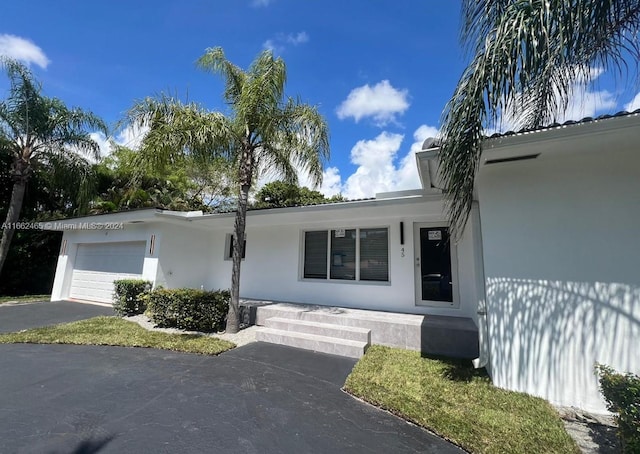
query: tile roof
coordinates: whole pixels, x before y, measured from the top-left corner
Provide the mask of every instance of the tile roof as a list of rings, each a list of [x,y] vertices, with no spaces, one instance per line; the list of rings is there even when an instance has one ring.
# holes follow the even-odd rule
[[[614,114],[605,114],[595,117],[585,117],[579,120],[568,120],[562,123],[554,123],[547,125],[530,128],[524,128],[515,131],[511,130],[503,132],[499,132],[485,137],[485,139],[493,139],[512,136],[529,133],[561,128],[574,125],[583,124],[614,118],[627,117],[627,116],[640,115],[640,109],[632,111],[621,111]],[[438,138],[429,137],[423,143],[422,148],[423,152],[425,150],[437,148],[441,145],[441,140]]]
[[[606,114],[595,117],[586,117],[579,120],[569,120],[562,123],[553,123],[548,125],[531,128],[525,128],[515,131],[508,131],[500,133],[495,133],[485,138],[487,139],[491,139],[504,137],[540,131],[565,127],[574,125],[594,122],[614,118],[625,117],[640,114],[640,109],[631,112],[623,111],[613,114]]]
[[[354,199],[339,201],[326,201],[322,202],[303,205],[295,205],[279,207],[261,207],[257,208],[253,207],[249,207],[247,211],[258,211],[278,209],[296,208],[325,205],[329,205],[341,203],[347,204],[348,203],[367,201],[376,200],[375,196],[370,198],[366,198]],[[229,210],[214,211],[214,214],[223,214],[234,213],[237,211],[234,209],[227,209]]]

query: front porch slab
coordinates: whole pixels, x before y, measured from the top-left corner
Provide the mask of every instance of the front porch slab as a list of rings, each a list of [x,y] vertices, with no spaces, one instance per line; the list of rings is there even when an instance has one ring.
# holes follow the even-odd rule
[[[426,355],[437,355],[450,357],[474,359],[478,357],[478,331],[474,321],[468,318],[397,313],[338,307],[250,300],[243,300],[246,314],[254,313],[255,324],[268,327],[270,318],[298,320],[317,323],[359,328],[370,330],[370,343],[419,351]]]

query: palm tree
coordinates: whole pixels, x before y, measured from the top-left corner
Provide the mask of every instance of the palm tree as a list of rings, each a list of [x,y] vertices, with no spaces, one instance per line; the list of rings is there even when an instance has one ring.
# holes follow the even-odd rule
[[[68,109],[61,100],[43,96],[40,84],[35,81],[30,71],[23,65],[11,59],[1,59],[0,64],[6,71],[10,84],[8,98],[0,102],[0,147],[2,152],[11,156],[11,174],[13,186],[0,244],[0,272],[1,272],[15,231],[14,224],[19,220],[27,184],[35,167],[45,162],[51,169],[68,170],[67,175],[81,176],[81,180],[75,179],[72,184],[80,185],[79,197],[87,202],[89,186],[87,178],[89,174],[88,162],[78,155],[78,151],[99,156],[99,145],[91,139],[87,130],[107,132],[107,128],[103,121],[93,114],[78,108]],[[70,182],[61,173],[57,181]]]
[[[149,131],[141,143],[140,156],[145,162],[160,169],[185,157],[205,163],[222,156],[230,163],[238,188],[233,240],[231,296],[226,328],[231,334],[239,331],[239,296],[242,247],[244,243],[248,197],[260,171],[268,169],[270,173],[280,175],[286,182],[297,183],[297,171],[305,171],[317,185],[322,180],[322,165],[329,155],[328,130],[325,120],[314,107],[284,96],[286,69],[284,61],[268,51],[261,52],[246,72],[226,59],[222,48],[209,48],[197,62],[198,67],[206,71],[221,75],[225,82],[224,98],[229,108],[228,114],[208,111],[195,103],[185,104],[174,98],[164,95],[137,103],[128,113],[126,121],[138,127],[148,127]]]
[[[455,90],[443,113],[440,140],[441,174],[448,198],[448,212],[452,227],[459,235],[464,229],[473,200],[474,179],[477,173],[485,130],[499,127],[501,117],[506,114],[515,115],[521,128],[535,128],[552,122],[566,109],[576,83],[589,80],[594,67],[612,69],[617,76],[629,69],[628,62],[633,60],[636,72],[640,53],[638,34],[640,30],[640,0],[465,0],[462,9],[461,36],[473,58],[461,77]]]

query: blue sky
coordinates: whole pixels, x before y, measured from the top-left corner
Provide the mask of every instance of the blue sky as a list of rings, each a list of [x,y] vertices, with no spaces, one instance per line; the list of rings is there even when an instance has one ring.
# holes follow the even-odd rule
[[[135,100],[167,90],[192,99],[213,110],[223,109],[221,79],[196,69],[194,63],[207,47],[222,46],[230,60],[244,68],[266,47],[283,57],[288,67],[287,93],[317,106],[329,123],[331,135],[331,159],[326,166],[322,191],[329,195],[340,192],[350,198],[371,197],[377,192],[418,187],[413,155],[425,138],[436,134],[442,109],[453,91],[466,61],[458,39],[459,3],[454,1],[380,1],[218,0],[146,1],[32,0],[28,2],[5,2],[0,20],[0,53],[24,60],[42,82],[46,95],[62,98],[67,104],[92,110],[113,125]],[[603,77],[596,86],[578,94],[562,120],[640,107],[640,96],[627,87],[618,88]],[[135,133],[129,130],[114,134],[114,140],[135,146]],[[0,90],[4,91],[7,82],[1,80]]]

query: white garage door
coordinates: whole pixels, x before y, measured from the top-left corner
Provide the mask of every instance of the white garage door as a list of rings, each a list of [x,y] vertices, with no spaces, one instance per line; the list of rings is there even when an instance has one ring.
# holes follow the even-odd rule
[[[120,279],[133,279],[142,277],[143,264],[146,244],[142,242],[95,243],[79,244],[78,246],[72,279],[70,293],[70,298],[93,301],[112,303],[113,281]]]

